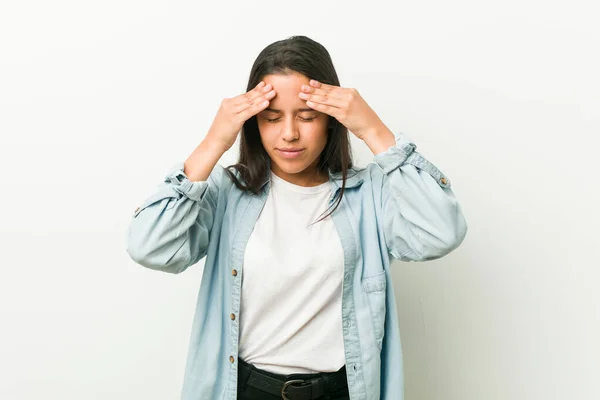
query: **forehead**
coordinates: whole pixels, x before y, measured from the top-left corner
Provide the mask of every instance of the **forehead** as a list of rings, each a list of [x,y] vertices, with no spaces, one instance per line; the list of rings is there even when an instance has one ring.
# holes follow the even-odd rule
[[[304,84],[308,85],[309,81],[308,77],[297,72],[292,72],[287,74],[270,74],[262,77],[266,84],[271,83],[276,90],[278,87],[282,89],[288,89],[297,87],[300,88],[300,86]]]
[[[292,109],[307,108],[306,101],[298,97],[302,85],[309,85],[309,78],[301,74],[295,72],[286,75],[278,74],[266,75],[262,80],[267,84],[271,83],[277,95],[271,100],[270,108],[283,109]]]

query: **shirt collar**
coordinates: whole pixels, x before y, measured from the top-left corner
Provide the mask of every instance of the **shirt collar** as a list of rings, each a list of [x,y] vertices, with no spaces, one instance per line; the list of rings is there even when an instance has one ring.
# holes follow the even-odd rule
[[[364,182],[364,178],[362,174],[359,174],[360,169],[352,168],[348,170],[348,177],[347,175],[345,190],[347,189],[354,188],[360,186]],[[336,199],[338,193],[341,189],[343,182],[342,172],[334,173],[330,171],[329,174],[330,180],[332,187],[332,193],[329,200],[330,203]],[[268,184],[270,184],[270,173],[267,177],[263,182],[260,187],[261,192],[265,195],[264,187]]]
[[[360,186],[364,181],[364,177],[360,174],[358,169],[353,168],[348,170],[348,175],[346,180],[346,184],[345,188],[352,188]],[[336,173],[329,172],[330,180],[336,188],[341,188],[343,183],[342,172]]]
[[[360,186],[364,182],[364,178],[358,173],[360,170],[353,168],[348,170],[348,175],[346,181],[346,189]],[[335,173],[330,171],[329,174],[330,181],[334,187],[334,188],[339,189],[342,187],[343,181],[342,172]],[[270,182],[270,173],[267,177],[260,186],[261,190],[266,184]]]

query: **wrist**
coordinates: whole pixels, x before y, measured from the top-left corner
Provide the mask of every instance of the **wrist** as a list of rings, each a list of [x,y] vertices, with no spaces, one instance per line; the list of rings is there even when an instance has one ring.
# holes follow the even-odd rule
[[[211,152],[216,153],[222,154],[226,152],[232,145],[229,144],[219,139],[214,135],[209,132],[204,139],[200,145]]]
[[[395,137],[392,131],[383,124],[379,125],[381,126],[374,127],[367,130],[364,134],[362,138],[363,140],[374,154],[376,155],[385,151],[396,144]]]

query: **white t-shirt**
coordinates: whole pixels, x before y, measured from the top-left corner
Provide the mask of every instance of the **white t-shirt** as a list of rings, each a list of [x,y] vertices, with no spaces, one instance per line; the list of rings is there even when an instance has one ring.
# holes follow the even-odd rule
[[[261,369],[280,374],[330,372],[339,370],[345,363],[342,327],[341,299],[344,263],[343,247],[330,215],[319,223],[309,225],[322,216],[332,192],[330,181],[314,187],[299,186],[286,181],[271,172],[271,188],[266,202],[247,244],[243,265],[240,319],[240,339],[239,358]]]

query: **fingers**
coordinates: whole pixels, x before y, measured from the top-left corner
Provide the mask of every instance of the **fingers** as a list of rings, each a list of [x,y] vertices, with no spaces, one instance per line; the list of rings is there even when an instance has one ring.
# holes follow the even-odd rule
[[[309,83],[310,87],[312,87],[323,90],[325,92],[331,92],[335,90],[337,87],[339,90],[339,87],[322,83],[316,80],[310,80]]]
[[[262,80],[255,88],[245,93],[234,98],[234,106],[240,106],[247,105],[255,101],[259,97],[264,95],[269,92],[273,89],[271,84],[266,84]]]
[[[346,100],[350,98],[349,89],[318,83],[318,87],[312,85],[301,85],[301,93],[311,94],[315,95],[324,96],[321,98],[327,98],[343,100]],[[312,80],[309,82],[317,82]]]
[[[307,105],[311,108],[316,110],[338,118],[341,117],[342,110],[347,107],[349,99],[344,89],[339,87],[323,84],[311,79],[310,86],[302,85],[299,97],[307,102]]]
[[[236,111],[239,114],[244,114],[244,119],[250,118],[251,116],[256,114],[266,108],[270,102],[270,101],[276,94],[274,90],[270,90],[270,91],[261,95],[257,96],[243,104],[239,105]]]
[[[331,97],[327,94],[311,94],[303,92],[299,92],[299,97],[304,100],[311,101],[315,103],[318,103],[338,108],[342,108],[347,102],[346,100],[339,98]]]
[[[324,104],[320,103],[318,103],[308,100],[306,103],[309,107],[315,110],[329,115],[332,116],[337,119],[341,119],[341,115],[342,109]]]
[[[241,103],[234,107],[234,111],[238,118],[245,121],[263,110],[267,107],[271,99],[275,97],[276,93],[270,84],[265,85],[261,82],[256,88],[241,96],[243,100]]]
[[[269,105],[270,101],[268,100],[264,100],[260,101],[257,101],[248,105],[247,107],[239,111],[238,115],[243,121],[247,120],[253,116],[257,114],[263,110]]]
[[[275,90],[272,89],[272,85],[268,84],[266,85],[260,85],[256,88],[242,96],[245,100],[238,105],[235,109],[237,117],[244,121],[264,110],[269,105],[270,101],[276,94]]]

